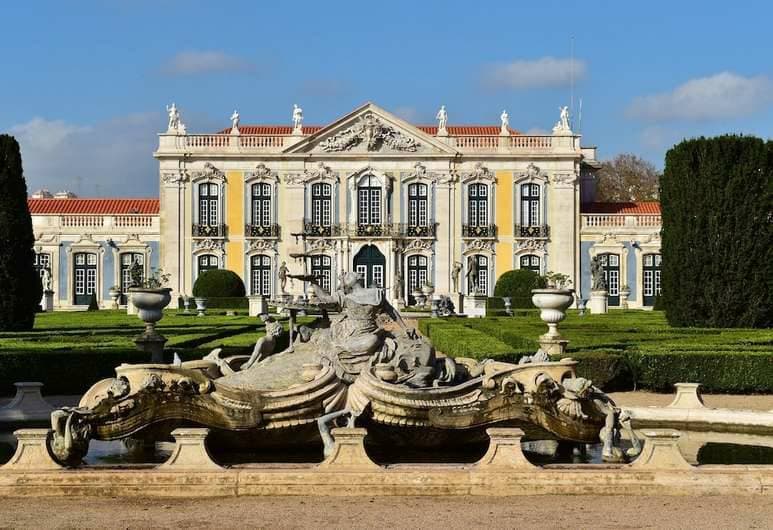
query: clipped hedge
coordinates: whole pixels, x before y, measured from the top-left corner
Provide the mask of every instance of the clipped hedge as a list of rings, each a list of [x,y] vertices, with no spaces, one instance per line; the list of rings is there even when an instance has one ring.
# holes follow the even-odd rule
[[[240,297],[244,297],[246,292],[244,284],[241,278],[235,272],[225,269],[215,269],[202,272],[195,281],[192,291],[193,297],[203,297],[210,298],[222,297],[227,298]]]
[[[511,297],[512,308],[533,308],[531,291],[534,289],[541,289],[547,287],[547,280],[535,272],[527,269],[509,270],[500,276],[495,285],[494,295],[498,297]]]
[[[249,309],[249,299],[243,296],[240,297],[208,297],[207,302],[207,309]]]

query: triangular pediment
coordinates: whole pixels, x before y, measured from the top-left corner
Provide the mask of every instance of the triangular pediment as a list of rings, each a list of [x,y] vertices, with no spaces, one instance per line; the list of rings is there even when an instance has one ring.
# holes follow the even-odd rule
[[[437,138],[427,134],[404,120],[371,103],[367,103],[315,133],[288,147],[283,151],[288,154],[297,153],[325,153],[329,154],[344,153],[363,154],[367,153],[388,154],[410,154],[415,153],[456,155],[457,151]]]

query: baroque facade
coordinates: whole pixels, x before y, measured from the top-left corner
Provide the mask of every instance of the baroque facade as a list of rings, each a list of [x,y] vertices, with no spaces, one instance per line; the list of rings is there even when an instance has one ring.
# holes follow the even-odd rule
[[[438,294],[469,293],[475,286],[492,296],[496,279],[504,272],[518,268],[565,273],[585,299],[587,264],[582,261],[595,250],[612,255],[638,235],[612,230],[622,247],[613,246],[606,230],[587,231],[582,204],[591,198],[597,161],[595,148],[581,147],[581,137],[570,130],[566,108],[550,135],[525,135],[511,129],[504,111],[499,126],[450,125],[444,107],[438,114],[438,126],[415,126],[369,102],[327,126],[305,126],[300,107],[293,111],[293,126],[242,126],[235,111],[231,127],[212,134],[188,133],[175,106],[171,106],[168,131],[159,135],[159,149],[153,154],[159,160],[160,194],[161,268],[172,275],[170,285],[177,294],[190,294],[198,273],[211,268],[227,268],[241,275],[249,294],[279,295],[278,273],[284,262],[292,274],[317,274],[326,289],[335,289],[341,272],[356,271],[368,285],[382,287],[393,302],[413,303],[413,292],[430,283]],[[289,294],[303,294],[303,282],[288,283]],[[632,307],[642,306],[631,297]]]

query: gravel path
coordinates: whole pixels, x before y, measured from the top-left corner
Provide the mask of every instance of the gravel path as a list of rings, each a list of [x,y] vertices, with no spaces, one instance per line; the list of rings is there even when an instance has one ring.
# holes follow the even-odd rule
[[[149,499],[1,499],[0,504],[0,528],[303,528],[530,528],[592,528],[596,529],[653,528],[773,528],[773,504],[769,497],[661,497],[543,496],[539,497],[470,497],[288,498],[256,497],[244,498],[167,500]]]

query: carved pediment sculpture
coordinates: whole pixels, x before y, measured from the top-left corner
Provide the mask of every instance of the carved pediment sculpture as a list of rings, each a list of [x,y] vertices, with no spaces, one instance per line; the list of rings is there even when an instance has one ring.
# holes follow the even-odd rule
[[[521,239],[516,242],[516,250],[539,251],[545,251],[546,249],[547,241],[543,239],[539,239],[525,238],[526,239]]]
[[[278,180],[278,175],[261,162],[256,167],[254,170],[245,174],[245,179],[249,181],[250,180]]]
[[[250,241],[248,249],[250,251],[276,251],[276,242],[273,240],[256,239]]]
[[[538,180],[547,181],[547,174],[539,167],[530,162],[526,168],[526,171],[521,174],[520,175],[517,180],[531,180],[529,181]]]
[[[554,185],[558,188],[573,188],[577,180],[577,176],[573,173],[560,173],[554,175],[551,180]]]
[[[225,182],[226,178],[225,173],[217,168],[210,162],[205,162],[203,170],[193,172],[193,180],[199,180],[203,179],[208,180],[213,180]]]
[[[476,239],[467,243],[464,250],[465,254],[472,252],[494,252],[494,242],[490,240]]]
[[[219,239],[206,238],[204,239],[198,239],[194,241],[194,250],[223,251],[225,242]]]
[[[331,168],[321,161],[317,163],[316,168],[310,170],[306,168],[303,173],[297,174],[289,174],[285,176],[285,182],[289,184],[302,184],[314,180],[325,181],[323,180],[338,182],[339,178],[337,173],[333,172]]]
[[[462,173],[462,177],[463,181],[482,180],[487,180],[492,182],[496,182],[496,178],[493,172],[492,172],[485,166],[481,162],[477,162],[471,172]]]
[[[161,179],[164,184],[177,184],[187,182],[189,178],[188,173],[184,170],[177,170],[179,171],[165,172],[161,173]]]
[[[411,239],[401,250],[402,253],[412,252],[419,251],[428,251],[432,250],[433,245],[433,241],[431,240]]]
[[[327,152],[336,152],[347,151],[361,144],[365,146],[368,151],[378,151],[385,147],[395,151],[402,151],[415,152],[420,145],[416,140],[385,124],[372,113],[368,113],[363,116],[353,125],[320,142],[320,148]]]

